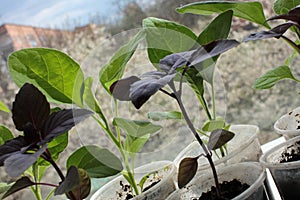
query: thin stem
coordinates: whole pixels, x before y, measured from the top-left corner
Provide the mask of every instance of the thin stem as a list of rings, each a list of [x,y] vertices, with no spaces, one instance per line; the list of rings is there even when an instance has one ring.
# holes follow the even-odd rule
[[[217,119],[216,118],[216,110],[215,95],[214,84],[212,81],[211,88],[212,96],[212,100],[213,114],[213,120]]]
[[[44,155],[43,158],[49,162],[50,162],[50,163],[54,168],[61,179],[63,182],[65,179],[65,177],[60,169],[56,163],[53,159],[51,155],[51,154],[47,148],[46,150],[43,155]],[[71,192],[68,192],[69,197],[70,195],[70,199],[75,200],[76,200],[76,198],[72,191],[70,191]]]
[[[173,91],[174,97],[176,100],[178,104],[186,122],[189,128],[192,132],[195,137],[202,148],[205,154],[206,159],[207,158],[212,170],[213,175],[216,188],[217,196],[220,197],[220,188],[217,174],[215,166],[212,159],[212,155],[210,151],[208,150],[206,146],[203,142],[190,119],[188,115],[181,99],[182,91],[183,77],[186,72],[188,68],[189,67],[186,67],[181,74],[180,85],[179,84],[180,89],[181,90],[177,91],[173,83],[169,84],[171,88]]]
[[[300,49],[298,45],[297,45],[291,40],[285,36],[281,36],[290,46],[296,50],[299,55],[300,53]]]
[[[220,190],[218,178],[215,166],[213,162],[212,157],[210,152],[207,148],[205,144],[204,144],[196,130],[191,121],[180,98],[176,98],[177,101],[183,115],[185,120],[186,121],[189,128],[192,132],[202,148],[211,167],[214,179],[215,182],[217,195],[220,196]]]
[[[35,185],[41,185],[46,186],[53,187],[57,188],[58,186],[58,185],[47,183],[40,182],[36,182]]]
[[[139,195],[139,191],[134,177],[134,173],[131,167],[130,166],[128,159],[128,155],[126,153],[122,144],[121,137],[121,132],[119,127],[117,126],[116,125],[117,139],[118,143],[117,145],[120,153],[121,153],[123,161],[124,159],[125,168],[128,174],[128,176],[130,180],[131,185],[133,188],[136,195]],[[116,99],[115,102],[115,116],[118,117],[118,103]]]

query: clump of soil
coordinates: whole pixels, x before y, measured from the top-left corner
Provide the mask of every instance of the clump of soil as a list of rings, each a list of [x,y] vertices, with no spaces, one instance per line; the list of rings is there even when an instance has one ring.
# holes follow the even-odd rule
[[[293,145],[288,146],[285,151],[281,154],[281,157],[279,161],[281,163],[283,163],[295,161],[299,161],[300,159],[300,141],[295,142]]]
[[[128,183],[124,183],[123,181],[120,181],[120,185],[121,187],[119,191],[117,193],[119,198],[117,199],[120,200],[129,200],[133,198],[134,197],[133,193],[133,189],[131,187]],[[157,184],[161,181],[162,177],[162,176],[157,174],[155,175],[151,175],[147,180],[145,183],[144,187],[142,191],[143,192],[147,191],[148,190]]]
[[[218,197],[217,195],[215,186],[212,186],[210,190],[211,191],[205,192],[207,193],[202,193],[201,197],[197,198],[193,198],[192,200],[229,200],[237,196],[243,192],[250,187],[248,184],[242,183],[239,181],[235,179],[234,180],[227,182],[229,181],[225,181],[222,183],[220,183],[221,197]]]

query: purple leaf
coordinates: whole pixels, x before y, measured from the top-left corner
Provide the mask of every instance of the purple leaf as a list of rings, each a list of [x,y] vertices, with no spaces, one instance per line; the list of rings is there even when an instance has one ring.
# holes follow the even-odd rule
[[[211,132],[207,146],[209,150],[214,150],[219,148],[226,144],[229,141],[233,138],[235,134],[232,132],[222,129],[217,129]]]
[[[19,136],[15,138],[7,141],[2,145],[0,147],[0,166],[3,166],[4,164],[4,160],[10,156],[12,154],[19,151],[24,147],[28,146],[29,144],[24,138],[23,136]]]
[[[120,100],[128,101],[131,100],[135,107],[138,109],[153,95],[159,90],[168,84],[173,80],[176,75],[177,71],[176,70],[180,67],[186,65],[194,66],[202,62],[207,59],[211,58],[224,52],[238,45],[240,43],[235,40],[225,40],[221,40],[215,41],[194,50],[171,54],[167,56],[160,60],[160,64],[159,66],[162,71],[149,72],[142,75],[142,79],[140,80],[134,76],[128,78],[122,79],[114,83],[111,91],[114,97]]]
[[[273,20],[280,19],[289,20],[295,22],[299,24],[300,22],[300,6],[298,6],[294,8],[289,11],[288,13],[272,17],[268,19],[268,21]]]
[[[286,22],[286,23],[279,25],[268,31],[263,31],[255,33],[253,33],[243,39],[243,42],[245,42],[253,40],[265,39],[274,37],[277,38],[281,37],[291,26],[295,25],[295,23],[293,22]]]
[[[199,157],[194,157],[196,158],[185,158],[180,162],[178,176],[178,187],[181,188],[182,188],[192,180],[195,175],[197,171],[198,165],[198,161],[197,161]]]
[[[43,140],[37,145],[41,145],[51,141],[53,138],[57,137],[62,134],[69,130],[73,127],[78,123],[93,114],[94,113],[90,111],[85,109],[64,109],[57,112],[52,113],[48,118],[44,124],[43,128],[42,129],[42,134]]]
[[[176,74],[174,73],[172,74],[171,74],[159,77],[156,76],[143,79],[132,84],[130,90],[130,98],[135,107],[138,109],[153,95],[160,89],[162,88],[170,82],[174,78]]]
[[[35,183],[31,181],[28,177],[23,177],[19,179],[10,187],[10,189],[2,196],[2,200],[3,199],[14,193],[19,191],[25,188],[35,185]]]
[[[189,59],[189,66],[194,66],[208,59],[223,53],[239,45],[239,44],[240,43],[235,40],[229,40],[225,39],[223,40],[217,40],[202,46],[193,51],[190,58]]]
[[[186,64],[190,56],[190,53],[188,52],[183,52],[181,53],[176,53],[168,55],[162,59],[160,60],[159,65],[160,69],[166,72],[170,73],[171,69],[173,71],[177,69],[177,68]]]
[[[39,130],[43,123],[47,118],[50,112],[50,107],[45,96],[34,86],[31,84],[25,83],[21,88],[15,98],[15,100],[13,104],[12,111],[13,117],[12,117],[17,130],[22,131],[24,130],[25,126],[28,126],[28,124],[32,124],[33,127],[37,130]]]
[[[138,77],[134,76],[130,76],[130,77],[122,79],[113,83],[110,88],[110,91],[114,98],[115,98],[121,101],[130,101],[130,96],[129,92],[131,84],[132,84],[135,82],[140,80]]]
[[[60,184],[56,189],[54,195],[59,195],[67,193],[71,191],[77,186],[80,184],[80,178],[78,170],[75,166],[72,166],[68,169],[67,174],[65,180],[62,182]]]
[[[12,177],[17,177],[21,175],[35,162],[36,162],[39,156],[46,150],[47,146],[48,145],[44,145],[44,146],[34,153],[27,153],[23,152],[26,150],[21,149],[20,151],[10,155],[6,160],[5,158],[4,164],[5,170],[8,175]]]

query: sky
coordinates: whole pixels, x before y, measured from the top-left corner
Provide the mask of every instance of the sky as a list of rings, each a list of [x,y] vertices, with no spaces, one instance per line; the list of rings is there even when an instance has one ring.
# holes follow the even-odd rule
[[[0,25],[4,23],[9,23],[35,26],[55,28],[62,28],[67,21],[73,22],[74,18],[78,23],[85,24],[90,17],[97,14],[104,17],[113,18],[118,15],[118,11],[117,7],[113,4],[114,0],[0,0]]]

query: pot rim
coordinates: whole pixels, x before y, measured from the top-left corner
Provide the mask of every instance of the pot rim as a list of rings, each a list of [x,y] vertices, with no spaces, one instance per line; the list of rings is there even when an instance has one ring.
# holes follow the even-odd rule
[[[136,168],[135,169],[135,173],[146,173],[144,174],[148,173],[143,170],[154,164],[157,164],[161,166],[151,169],[152,172],[157,170],[162,169],[168,166],[170,166],[170,169],[168,173],[162,180],[166,180],[176,172],[176,168],[173,162],[168,160],[163,160],[159,161],[154,161]],[[110,185],[114,183],[116,181],[120,181],[124,179],[123,175],[118,175],[118,176],[114,178],[110,181],[104,185],[100,188],[92,195],[91,200],[94,200],[98,198],[98,197],[102,192],[103,187],[111,187]],[[160,182],[152,187],[151,188],[150,190],[148,190],[142,193],[143,194],[147,194],[151,192],[151,190],[154,190],[161,186],[160,185],[159,183],[163,183],[163,181]],[[137,197],[139,196],[137,196],[133,198],[133,200]]]
[[[254,182],[250,185],[250,187],[240,194],[232,199],[233,200],[239,200],[244,199],[248,197],[255,191],[260,187],[262,186],[264,181],[266,177],[266,172],[265,168],[261,163],[257,162],[239,162],[241,163],[237,163],[224,166],[220,167],[220,166],[217,167],[219,176],[225,175],[226,173],[231,171],[236,166],[241,166],[248,169],[249,167],[252,168],[252,172],[254,170],[258,170],[259,172],[257,177]],[[197,183],[194,183],[200,181],[197,179],[204,179],[206,180],[211,179],[212,183],[213,183],[210,187],[214,185],[214,184],[211,172],[210,174],[201,175],[195,180],[188,184],[188,188],[191,184],[192,185]],[[177,192],[178,193],[185,192],[189,189],[185,188],[183,188],[175,191],[166,199],[168,200],[175,196],[178,196]],[[240,178],[232,176],[231,176],[229,180],[229,181],[235,179],[240,180]]]
[[[300,136],[297,136],[275,146],[270,149],[264,153],[262,155],[259,160],[260,164],[261,163],[267,168],[274,169],[272,168],[281,169],[288,169],[299,168],[300,166],[300,160],[296,161],[281,163],[267,160],[269,156],[277,150],[280,149],[285,146],[289,146],[298,141],[300,141]],[[282,153],[281,151],[280,153]]]
[[[274,126],[273,126],[275,130],[278,134],[284,135],[295,136],[299,135],[300,131],[300,129],[282,129],[278,127],[279,123],[281,123],[282,120],[290,115],[289,113],[300,110],[300,107],[296,107],[298,108],[294,108],[291,112],[285,114],[278,118],[274,124]]]

